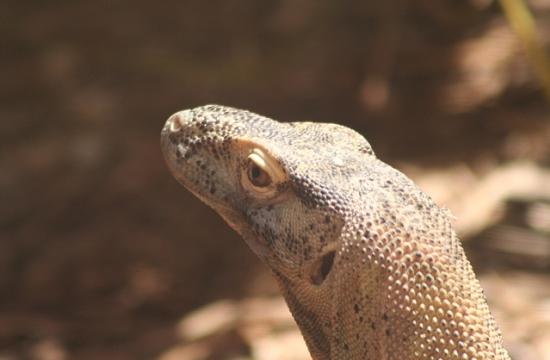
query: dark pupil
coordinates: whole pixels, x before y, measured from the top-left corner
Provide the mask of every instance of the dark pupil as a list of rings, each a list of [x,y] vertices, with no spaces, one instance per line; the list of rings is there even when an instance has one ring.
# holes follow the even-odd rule
[[[254,185],[259,187],[263,187],[267,186],[271,184],[271,179],[270,177],[263,169],[252,162],[249,164],[248,175],[249,179]]]
[[[261,176],[262,172],[262,170],[257,166],[252,166],[251,173],[251,175],[252,179],[256,179]]]

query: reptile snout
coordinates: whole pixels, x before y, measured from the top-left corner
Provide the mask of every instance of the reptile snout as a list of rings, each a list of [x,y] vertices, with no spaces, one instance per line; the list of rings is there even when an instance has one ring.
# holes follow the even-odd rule
[[[161,144],[164,156],[168,164],[173,166],[190,155],[190,150],[191,132],[194,117],[192,112],[188,110],[182,110],[170,116],[165,123],[161,133]]]
[[[196,144],[200,141],[204,134],[199,125],[200,121],[199,122],[192,110],[182,110],[171,115],[167,120],[162,130],[161,137],[161,141],[165,152],[171,152],[175,151],[178,158],[181,158],[190,149],[191,145]]]
[[[187,167],[183,168],[181,166],[188,163],[192,157],[196,155],[202,150],[209,151],[217,146],[220,138],[217,131],[221,123],[215,112],[199,112],[194,109],[187,109],[175,113],[167,119],[162,129],[161,136],[161,144],[164,156],[169,165],[179,168],[179,172],[191,171]]]

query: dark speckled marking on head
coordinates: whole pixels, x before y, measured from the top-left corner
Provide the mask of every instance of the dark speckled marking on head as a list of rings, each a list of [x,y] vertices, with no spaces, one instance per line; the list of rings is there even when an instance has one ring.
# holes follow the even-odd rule
[[[220,214],[245,240],[256,254],[270,267],[301,330],[315,360],[325,360],[372,359],[510,359],[502,346],[500,334],[490,314],[482,292],[458,239],[452,229],[448,211],[442,210],[406,176],[376,158],[370,145],[359,133],[340,125],[315,123],[281,123],[247,111],[215,105],[210,105],[176,113],[166,122],[161,137],[163,153],[170,170],[181,183]],[[247,169],[255,165],[270,176],[263,187],[254,187]]]

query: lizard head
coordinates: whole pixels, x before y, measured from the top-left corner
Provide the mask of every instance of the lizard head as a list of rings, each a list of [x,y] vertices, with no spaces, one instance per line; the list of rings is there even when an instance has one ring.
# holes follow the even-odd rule
[[[245,240],[252,249],[271,269],[315,359],[348,359],[371,358],[441,358],[442,349],[432,344],[449,344],[445,358],[487,358],[481,350],[500,351],[500,359],[507,359],[481,291],[457,238],[451,228],[449,216],[404,175],[377,159],[367,141],[353,130],[334,124],[308,123],[281,123],[247,111],[213,105],[177,112],[168,119],[162,131],[161,143],[165,159],[174,176],[194,194],[218,212]]]
[[[364,170],[365,158],[375,158],[370,146],[362,136],[350,129],[334,124],[302,123],[281,123],[247,111],[213,105],[177,112],[168,119],[162,131],[161,140],[164,157],[175,178],[203,201],[214,209],[241,235],[256,254],[281,276],[305,281],[317,285],[324,281],[332,267],[346,213],[352,210],[354,173]],[[335,191],[338,187],[346,190]]]

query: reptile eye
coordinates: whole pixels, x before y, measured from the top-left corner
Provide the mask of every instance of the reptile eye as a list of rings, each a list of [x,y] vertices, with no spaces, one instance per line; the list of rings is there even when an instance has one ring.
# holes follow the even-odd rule
[[[253,185],[257,187],[264,187],[269,186],[272,182],[270,175],[257,164],[252,160],[254,159],[249,158],[247,173],[248,178]]]
[[[287,177],[276,159],[261,149],[257,148],[253,148],[248,152],[244,167],[242,168],[241,183],[242,187],[246,190],[248,194],[257,199],[262,200],[273,200],[280,192],[277,185],[285,181]]]

